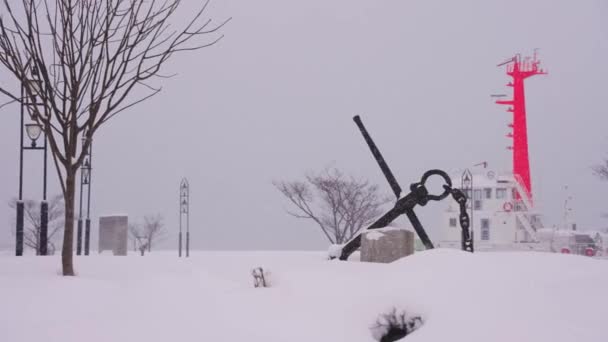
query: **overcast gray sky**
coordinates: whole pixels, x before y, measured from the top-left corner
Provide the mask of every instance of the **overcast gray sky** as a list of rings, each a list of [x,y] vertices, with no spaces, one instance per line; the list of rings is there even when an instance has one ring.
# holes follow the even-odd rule
[[[325,249],[328,245],[314,225],[285,215],[286,203],[271,183],[273,179],[296,179],[309,170],[318,170],[332,163],[355,176],[368,177],[390,191],[352,120],[359,113],[404,188],[428,168],[457,169],[488,160],[490,167],[508,171],[511,167],[511,153],[506,150],[509,115],[490,100],[490,93],[508,93],[506,72],[495,65],[518,53],[531,54],[536,47],[549,74],[527,80],[527,102],[533,187],[548,224],[558,223],[563,213],[564,185],[569,185],[575,217],[579,226],[591,228],[608,227],[600,213],[608,210],[608,182],[597,181],[589,168],[608,155],[606,96],[608,73],[608,2],[604,0],[485,0],[437,1],[317,0],[297,1],[275,0],[214,0],[207,14],[218,21],[232,15],[233,21],[224,29],[225,39],[214,47],[174,58],[165,72],[179,75],[164,82],[162,94],[116,117],[99,131],[95,141],[92,202],[94,226],[93,250],[96,250],[97,216],[125,212],[133,221],[148,213],[162,213],[171,232],[164,246],[173,248],[177,238],[179,181],[183,177],[190,179],[192,247],[210,249]],[[5,203],[18,192],[18,105],[0,109],[0,202]],[[25,193],[28,198],[40,195],[40,163],[35,154],[26,157]],[[11,232],[13,211],[0,204],[0,246],[14,248]],[[434,237],[440,219],[435,216],[444,203],[422,210],[423,223]],[[55,170],[50,167],[51,193],[58,193]],[[201,1],[185,1],[183,10],[189,12],[198,7]],[[0,83],[12,82],[2,70]]]

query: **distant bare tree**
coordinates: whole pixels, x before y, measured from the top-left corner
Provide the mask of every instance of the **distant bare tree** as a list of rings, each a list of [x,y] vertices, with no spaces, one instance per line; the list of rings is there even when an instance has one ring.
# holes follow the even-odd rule
[[[129,234],[134,246],[134,250],[140,250],[142,256],[146,250],[150,252],[153,245],[156,242],[164,236],[166,232],[163,221],[163,217],[159,214],[155,215],[145,215],[143,224],[135,223],[129,225]]]
[[[32,200],[24,200],[24,245],[34,250],[38,255],[40,248],[40,235],[41,225],[40,202]],[[48,242],[47,249],[50,255],[54,254],[56,248],[54,239],[60,237],[64,224],[63,218],[64,212],[63,195],[58,195],[49,200],[48,213]],[[9,203],[9,208],[16,209],[17,199],[12,199]]]
[[[140,224],[134,223],[129,224],[129,234],[133,242],[133,246],[135,251],[139,250],[143,257],[148,247],[147,244],[147,240],[143,231]]]
[[[608,180],[608,159],[606,159],[600,164],[598,164],[592,167],[593,171],[596,176],[602,180]]]
[[[272,182],[275,186],[291,203],[296,210],[294,211],[288,210],[287,213],[297,218],[311,220],[319,226],[330,243],[341,244],[349,240],[363,228],[370,224],[383,213],[381,207],[390,200],[380,194],[378,186],[371,184],[365,180],[359,180],[352,177],[346,177],[342,172],[335,168],[329,168],[315,175],[307,175],[305,181],[279,182]]]
[[[141,227],[140,229],[140,224],[136,223],[129,223],[128,231],[129,233],[129,237],[131,241],[133,244],[133,249],[134,251],[138,251],[140,246],[142,246],[143,235],[140,233]]]
[[[162,215],[157,214],[155,215],[146,215],[144,218],[144,222],[143,226],[145,235],[148,243],[148,251],[150,251],[154,243],[163,237],[166,233]]]
[[[203,16],[210,0],[201,0],[189,20],[181,20],[181,27],[174,26],[171,22],[183,0],[3,0],[0,12],[0,63],[5,80],[10,76],[24,87],[10,87],[0,84],[0,91],[9,101],[24,104],[32,121],[40,125],[48,142],[64,197],[65,209],[65,226],[62,253],[62,269],[65,276],[75,276],[73,260],[76,173],[83,163],[94,136],[101,126],[120,113],[159,93],[161,89],[158,82],[171,76],[161,74],[169,59],[181,52],[196,50],[211,46],[223,37],[216,33],[228,20],[215,24]]]

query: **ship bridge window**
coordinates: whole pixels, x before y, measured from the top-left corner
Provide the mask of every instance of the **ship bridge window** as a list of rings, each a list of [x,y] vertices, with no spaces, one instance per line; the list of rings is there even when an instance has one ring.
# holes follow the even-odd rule
[[[455,227],[457,226],[457,222],[456,218],[449,218],[449,226],[451,227]]]
[[[492,188],[484,188],[484,198],[487,199],[491,199],[492,197]]]
[[[473,206],[474,210],[482,210],[482,190],[480,189],[475,189],[473,193]]]
[[[507,189],[505,188],[497,188],[496,191],[496,198],[499,199],[503,199],[507,197]]]
[[[467,198],[467,199],[471,199],[471,189],[465,189],[463,190]]]
[[[482,201],[480,200],[475,200],[473,201],[474,205],[474,210],[482,210]]]
[[[488,219],[481,219],[481,240],[488,241],[486,240],[490,240],[490,220]]]

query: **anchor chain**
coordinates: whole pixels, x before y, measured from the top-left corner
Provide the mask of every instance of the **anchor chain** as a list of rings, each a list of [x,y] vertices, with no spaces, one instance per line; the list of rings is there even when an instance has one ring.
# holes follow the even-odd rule
[[[444,184],[444,189],[450,192],[453,198],[459,205],[460,214],[459,217],[459,221],[461,229],[461,246],[462,250],[472,252],[474,251],[473,241],[471,236],[470,229],[470,218],[466,206],[467,198],[465,194],[459,189],[454,189]]]

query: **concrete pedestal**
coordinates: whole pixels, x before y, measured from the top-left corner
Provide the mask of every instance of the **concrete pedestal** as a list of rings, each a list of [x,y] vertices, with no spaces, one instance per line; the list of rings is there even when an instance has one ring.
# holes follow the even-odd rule
[[[105,216],[99,218],[99,253],[101,253],[105,250],[111,250],[114,255],[127,256],[128,229],[128,216],[116,216]]]
[[[405,229],[390,227],[388,228],[368,230],[362,234],[361,249],[361,261],[364,262],[390,263],[403,257],[410,255],[414,253],[414,247],[415,233]]]

